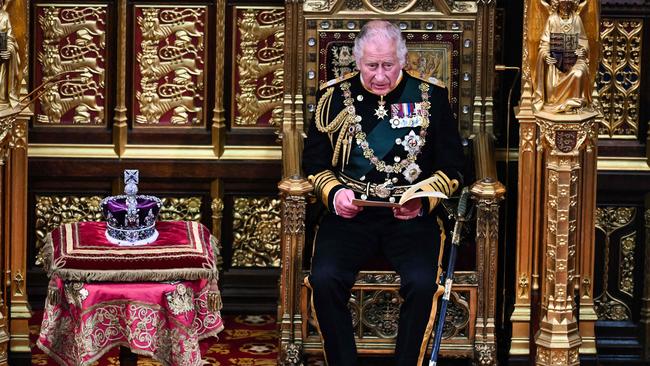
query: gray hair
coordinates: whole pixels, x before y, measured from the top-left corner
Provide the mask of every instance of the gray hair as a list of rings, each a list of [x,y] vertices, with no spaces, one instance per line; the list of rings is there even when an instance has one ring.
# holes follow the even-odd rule
[[[408,52],[405,41],[402,36],[399,28],[390,22],[383,20],[373,20],[364,25],[355,39],[353,52],[357,66],[360,64],[360,60],[363,56],[363,50],[367,41],[373,38],[378,37],[382,39],[393,41],[396,46],[396,51],[399,63],[403,68],[406,64],[406,57]]]

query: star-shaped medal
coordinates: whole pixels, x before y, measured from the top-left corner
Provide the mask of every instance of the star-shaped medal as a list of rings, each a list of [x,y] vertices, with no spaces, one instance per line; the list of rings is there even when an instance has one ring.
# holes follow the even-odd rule
[[[383,96],[380,96],[380,100],[378,103],[378,107],[379,108],[375,109],[375,117],[376,115],[378,119],[384,119],[388,114],[387,110],[385,108],[385,101],[383,101]]]

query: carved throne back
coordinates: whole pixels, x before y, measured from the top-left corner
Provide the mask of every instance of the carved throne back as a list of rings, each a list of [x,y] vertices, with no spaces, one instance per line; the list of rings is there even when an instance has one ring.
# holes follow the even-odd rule
[[[487,30],[493,31],[494,4],[478,3],[472,1],[416,0],[384,1],[380,0],[323,0],[287,5],[287,36],[286,50],[294,55],[285,63],[285,74],[295,86],[294,109],[289,114],[285,109],[285,125],[282,132],[285,173],[280,188],[283,200],[283,258],[289,262],[283,264],[279,313],[282,341],[281,364],[293,364],[292,354],[322,353],[321,341],[311,314],[308,289],[302,282],[309,273],[314,219],[317,215],[309,209],[299,215],[295,210],[303,210],[310,187],[299,170],[302,135],[294,134],[286,128],[293,125],[306,131],[315,109],[315,96],[320,84],[355,70],[355,62],[352,50],[355,37],[365,22],[372,19],[387,19],[399,26],[406,40],[409,51],[406,68],[408,72],[423,77],[435,77],[447,86],[453,114],[458,119],[461,136],[467,137],[484,122],[486,113],[491,117],[491,73],[483,74],[488,67],[492,68],[492,56],[483,56],[491,47],[491,35]],[[463,248],[450,301],[441,354],[456,357],[472,357],[482,349],[487,350],[485,360],[496,359],[494,337],[486,333],[486,319],[494,316],[494,297],[482,299],[485,282],[496,269],[496,258],[492,261],[485,261],[486,239],[481,237]],[[371,268],[361,272],[354,287],[349,306],[353,315],[357,347],[360,354],[393,353],[400,301],[398,276],[375,262]],[[301,227],[291,220],[302,220],[306,215],[309,225]],[[474,189],[475,197],[480,206],[480,190]],[[470,172],[466,185],[475,179]],[[494,264],[495,268],[485,268],[486,262]],[[387,314],[392,314],[391,321],[385,322]],[[484,172],[476,172],[475,176],[481,177]]]

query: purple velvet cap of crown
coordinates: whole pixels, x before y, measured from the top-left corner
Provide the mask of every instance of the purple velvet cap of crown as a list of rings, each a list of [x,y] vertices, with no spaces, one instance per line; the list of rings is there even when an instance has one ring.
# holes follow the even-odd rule
[[[135,196],[136,203],[136,215],[135,220],[128,220],[128,211],[127,200],[129,196],[125,195],[105,197],[101,203],[102,212],[107,223],[106,236],[112,242],[124,245],[134,245],[150,243],[156,239],[157,235],[155,225],[162,203],[160,199],[154,196],[140,195]]]

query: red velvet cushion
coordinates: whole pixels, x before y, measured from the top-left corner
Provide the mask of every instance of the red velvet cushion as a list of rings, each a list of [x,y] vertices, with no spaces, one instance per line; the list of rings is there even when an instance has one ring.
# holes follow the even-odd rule
[[[65,280],[82,281],[147,281],[192,280],[202,278],[217,279],[216,241],[207,228],[199,223],[187,221],[176,222],[157,222],[156,227],[159,233],[157,240],[150,244],[137,246],[119,246],[108,241],[105,236],[106,222],[85,222],[66,224],[61,226],[50,233],[45,250],[48,260],[47,269],[50,276],[55,275]]]

